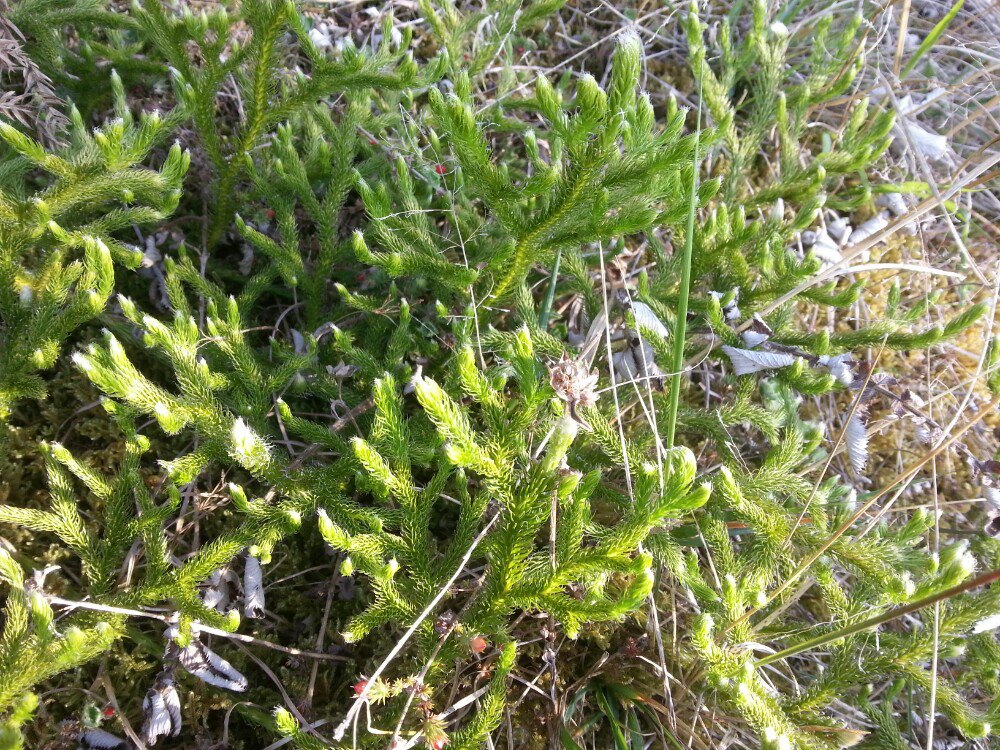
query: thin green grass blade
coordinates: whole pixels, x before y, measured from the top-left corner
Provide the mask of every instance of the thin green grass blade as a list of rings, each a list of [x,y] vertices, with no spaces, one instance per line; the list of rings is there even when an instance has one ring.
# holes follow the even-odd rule
[[[678,305],[673,333],[673,345],[668,414],[666,429],[666,444],[668,451],[674,444],[682,375],[684,366],[684,349],[686,334],[686,320],[691,283],[694,226],[698,197],[698,177],[702,108],[702,98],[701,75],[699,75],[698,108],[696,126],[692,181],[688,209],[685,242],[682,259],[681,283],[679,293]]]
[[[900,74],[900,80],[905,79],[918,63],[923,56],[930,50],[953,20],[964,5],[964,0],[958,0],[955,4],[948,12],[935,26],[927,36],[921,43]]]
[[[547,329],[551,310],[554,300],[561,258],[562,247],[557,250],[555,258],[548,288],[546,296],[539,314],[539,328],[543,331]]]
[[[599,690],[594,694],[601,712],[606,717],[614,739],[616,750],[630,750],[627,739],[622,729],[622,724],[620,720],[618,709],[609,699],[609,697],[604,690]]]

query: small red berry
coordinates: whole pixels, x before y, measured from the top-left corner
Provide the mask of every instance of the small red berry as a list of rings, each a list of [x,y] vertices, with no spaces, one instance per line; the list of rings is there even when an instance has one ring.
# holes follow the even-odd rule
[[[102,715],[106,718],[112,718],[115,714],[115,710],[113,706],[107,704],[102,711]]]
[[[435,172],[440,176],[446,175],[446,167],[442,164],[436,164],[435,167]]]
[[[374,139],[369,139],[369,141],[370,145],[374,146],[377,145],[377,141]]]
[[[470,639],[469,643],[472,653],[477,655],[485,651],[488,646],[488,641],[482,636],[476,636]]]
[[[368,682],[366,679],[362,679],[354,684],[353,689],[356,694],[360,696],[364,691],[367,688]]]
[[[266,215],[269,220],[273,220],[275,216],[275,212],[274,210],[270,208],[266,210]]]

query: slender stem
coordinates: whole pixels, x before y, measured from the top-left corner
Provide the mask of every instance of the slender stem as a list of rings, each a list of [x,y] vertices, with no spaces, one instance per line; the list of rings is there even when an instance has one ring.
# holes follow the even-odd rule
[[[841,639],[868,629],[876,627],[892,620],[946,600],[975,588],[1000,580],[1000,569],[996,569],[961,584],[915,601],[895,608],[881,614],[832,632],[820,635],[798,644],[755,661],[756,666],[764,666],[800,653]]]
[[[546,297],[539,315],[539,326],[543,331],[547,329],[549,318],[555,295],[561,258],[562,247],[557,250],[555,258],[550,281]]]
[[[666,429],[666,445],[668,450],[674,446],[675,432],[679,402],[682,374],[684,367],[684,353],[688,299],[690,294],[694,228],[698,197],[698,173],[702,104],[700,76],[699,77],[699,97],[696,127],[691,189],[689,201],[685,241],[682,259],[681,279],[678,304],[673,332],[673,352],[668,414]]]

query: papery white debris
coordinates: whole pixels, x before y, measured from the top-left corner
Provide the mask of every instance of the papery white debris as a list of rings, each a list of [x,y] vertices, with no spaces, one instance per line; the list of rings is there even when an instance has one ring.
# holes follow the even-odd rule
[[[895,139],[894,144],[898,147],[906,147],[910,144],[925,157],[933,161],[942,160],[948,156],[948,140],[946,136],[927,129],[916,120],[914,113],[917,108],[923,106],[939,97],[942,90],[936,89],[916,101],[912,95],[907,95],[898,101],[899,116],[896,126],[897,130],[904,127],[907,138],[900,136]]]
[[[940,429],[932,424],[919,410],[924,404],[921,398],[908,389],[904,389],[890,404],[893,418],[907,421],[916,428],[916,436],[919,442],[927,444],[936,441],[941,435]]]
[[[745,346],[752,349],[767,341],[770,338],[768,334],[752,330],[747,330],[741,334],[741,337]]]
[[[737,320],[741,317],[741,313],[737,303],[739,298],[739,288],[735,288],[732,293],[732,300],[723,306],[722,310],[726,321],[732,321]],[[729,295],[727,293],[714,291],[710,291],[709,295],[714,299],[721,303],[723,298]]]
[[[178,626],[171,626],[166,633],[168,639],[167,658],[174,658],[192,675],[213,686],[240,692],[245,691],[249,685],[247,679],[228,662],[203,644],[200,640],[196,627],[192,625],[192,633],[190,643],[182,648],[173,640],[179,636]]]
[[[128,745],[126,741],[102,729],[96,728],[82,730],[78,737],[78,750],[127,750]]]
[[[906,121],[907,133],[913,146],[927,158],[933,161],[943,160],[948,155],[948,140],[946,136],[929,130],[912,120]]]
[[[235,597],[234,592],[239,590],[239,579],[234,572],[227,569],[218,569],[211,574],[207,580],[207,585],[202,594],[202,602],[208,607],[223,613],[227,611]]]
[[[664,338],[669,337],[669,331],[649,305],[638,301],[632,301],[630,305],[636,325],[649,330]]]
[[[932,444],[936,443],[941,439],[942,435],[941,429],[932,425],[924,424],[920,424],[917,428],[917,437],[918,441],[924,444]]]
[[[843,257],[838,243],[824,228],[804,230],[799,236],[799,246],[796,253],[800,258],[811,252],[819,260],[824,267],[838,263]]]
[[[242,247],[242,255],[240,260],[237,265],[238,270],[242,276],[249,276],[255,261],[255,255],[253,246],[248,243],[244,243]]]
[[[810,247],[811,252],[825,265],[830,265],[835,264],[842,260],[843,256],[837,242],[824,230],[820,230],[815,233],[814,240]]]
[[[143,278],[149,280],[149,300],[162,310],[168,310],[172,308],[167,290],[163,260],[163,255],[159,248],[172,238],[169,232],[159,232],[145,237],[144,241],[144,250],[134,246],[130,246],[141,259],[138,274]]]
[[[332,377],[338,380],[346,379],[352,377],[360,368],[354,365],[347,365],[341,360],[335,366],[327,365],[326,368],[327,373]]]
[[[140,268],[152,268],[162,261],[162,255],[155,242],[155,237],[151,236],[146,239],[145,248],[142,254],[142,259],[140,263]]]
[[[319,49],[324,50],[332,46],[332,40],[326,28],[325,24],[320,24],[309,31],[308,36],[313,45]]]
[[[752,349],[767,341],[773,333],[769,326],[761,319],[759,315],[755,314],[748,329],[740,335],[746,347]]]
[[[844,431],[844,444],[854,470],[859,474],[863,472],[867,464],[869,455],[869,437],[866,423],[867,417],[867,409],[862,405],[857,408],[849,420]]]
[[[143,711],[145,719],[143,726],[143,739],[147,745],[152,746],[156,744],[159,737],[163,736],[176,737],[180,732],[182,724],[180,700],[176,688],[176,684],[169,671],[165,671],[158,676],[152,688],[148,691],[143,701]]]
[[[848,242],[853,230],[848,218],[839,216],[827,222],[827,232],[832,239],[839,245],[844,245]]]
[[[742,332],[741,337],[745,345],[749,348],[754,348],[765,342],[769,339],[769,334],[752,330]]]
[[[985,533],[994,538],[1000,538],[1000,487],[997,486],[997,479],[990,474],[985,473],[980,475],[980,487],[984,498],[990,507],[988,511],[988,519],[984,527]]]
[[[995,486],[988,484],[984,481],[982,485],[983,494],[986,501],[996,509],[1000,510],[1000,490]]]
[[[254,619],[263,618],[265,610],[265,597],[262,579],[262,569],[259,559],[253,555],[247,554],[245,561],[243,586],[244,592],[243,612],[246,617]]]
[[[626,382],[641,379],[649,380],[656,388],[663,388],[667,376],[655,362],[653,347],[647,341],[639,339],[635,332],[629,331],[628,336],[629,344],[628,348],[614,354],[612,358],[616,376],[620,382]]]
[[[851,233],[850,237],[849,246],[853,247],[860,244],[866,240],[887,227],[889,223],[888,218],[885,212],[880,212],[859,226]]]
[[[887,209],[893,216],[898,217],[908,212],[908,207],[903,195],[897,192],[891,193],[884,193],[877,196],[875,200],[876,205]]]
[[[876,372],[871,375],[869,386],[877,386],[886,387],[896,385],[898,382],[896,378],[886,373],[880,372]]]
[[[849,364],[852,360],[852,356],[849,352],[838,355],[821,355],[818,359],[819,364],[826,367],[832,376],[845,386],[850,386],[856,377],[853,369]]]
[[[1000,627],[1000,613],[998,613],[987,617],[977,622],[973,628],[972,633],[977,634],[990,631]]]
[[[725,345],[721,348],[727,355],[732,363],[736,375],[743,375],[763,371],[783,368],[795,364],[797,357],[791,354],[750,350]]]

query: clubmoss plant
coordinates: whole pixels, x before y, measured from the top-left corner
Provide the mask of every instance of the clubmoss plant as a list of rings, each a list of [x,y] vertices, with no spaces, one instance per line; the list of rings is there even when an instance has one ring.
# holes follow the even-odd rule
[[[943,535],[932,511],[893,506],[913,479],[954,457],[988,498],[995,496],[1000,466],[970,435],[997,404],[997,348],[984,354],[976,375],[985,386],[949,427],[939,408],[903,386],[890,352],[930,350],[976,325],[990,307],[980,299],[926,324],[935,296],[867,286],[854,263],[910,221],[875,200],[896,190],[878,176],[894,123],[893,110],[853,93],[866,58],[862,15],[799,18],[794,7],[780,16],[759,0],[721,20],[692,4],[679,15],[696,110],[644,91],[647,39],[630,27],[616,35],[606,69],[590,60],[562,79],[511,62],[564,13],[561,2],[420,3],[401,20],[384,14],[343,32],[290,3],[258,0],[202,11],[151,1],[64,18],[92,36],[77,44],[52,33],[24,45],[64,88],[85,68],[112,90],[112,116],[94,130],[69,106],[66,145],[42,145],[19,123],[0,123],[0,413],[45,396],[45,370],[65,354],[96,388],[125,445],[117,471],[100,472],[83,460],[80,435],[40,446],[49,480],[46,506],[0,503],[0,521],[51,541],[56,567],[0,547],[6,601],[0,648],[0,748],[18,748],[45,736],[48,717],[75,720],[81,747],[129,747],[134,726],[147,745],[196,743],[196,732],[261,745],[260,725],[294,747],[478,748],[498,743],[578,747],[580,704],[597,695],[611,741],[627,747],[613,699],[636,737],[665,704],[659,738],[707,745],[729,716],[750,745],[775,748],[899,747],[907,731],[890,708],[931,700],[955,736],[978,741],[997,727],[996,656],[998,542],[977,530],[973,540]],[[878,431],[912,434],[926,446],[889,481],[876,472]],[[104,721],[90,686],[82,715],[30,696],[99,684],[114,705]],[[877,321],[855,315],[863,301],[886,311]],[[159,96],[166,114],[137,114]],[[39,2],[12,3],[18,20]]]

